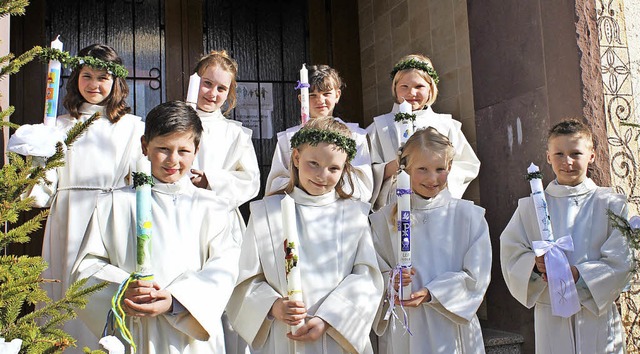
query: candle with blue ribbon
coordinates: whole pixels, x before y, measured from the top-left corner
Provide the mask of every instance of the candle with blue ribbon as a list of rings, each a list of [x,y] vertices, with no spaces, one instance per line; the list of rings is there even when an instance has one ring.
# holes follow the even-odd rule
[[[300,90],[301,114],[301,124],[303,125],[307,123],[310,118],[309,89],[310,86],[308,82],[308,70],[305,64],[303,64],[300,73],[300,79],[296,88]]]

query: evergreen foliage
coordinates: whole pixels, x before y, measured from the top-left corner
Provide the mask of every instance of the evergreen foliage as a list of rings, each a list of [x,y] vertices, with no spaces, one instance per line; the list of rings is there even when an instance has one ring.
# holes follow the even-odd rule
[[[74,346],[75,340],[61,329],[63,324],[76,316],[75,309],[85,307],[89,295],[103,288],[106,284],[85,287],[86,280],[79,281],[71,285],[63,298],[53,302],[39,284],[46,282],[57,282],[57,280],[44,279],[40,276],[47,266],[46,262],[40,257],[8,255],[3,251],[0,257],[0,336],[8,342],[17,337],[23,341],[20,353],[36,354],[61,352],[70,347]],[[47,171],[64,165],[64,154],[65,146],[70,146],[99,115],[96,114],[84,123],[79,123],[70,130],[65,141],[57,144],[55,154],[47,159],[23,157],[13,153],[7,153],[8,161],[0,170],[0,251],[11,244],[26,243],[30,241],[30,234],[41,227],[48,214],[48,210],[43,210],[27,221],[19,221],[20,216],[31,209],[33,198],[22,198],[38,183],[49,183],[44,176]],[[0,80],[4,80],[8,75],[16,73],[42,51],[41,47],[36,47],[15,58],[13,53],[0,57]],[[29,3],[25,0],[0,0],[0,17],[24,14],[24,9]],[[0,127],[5,126],[15,129],[17,125],[6,121],[14,111],[13,107],[2,107],[0,114]],[[29,313],[24,310],[30,308],[37,308]]]

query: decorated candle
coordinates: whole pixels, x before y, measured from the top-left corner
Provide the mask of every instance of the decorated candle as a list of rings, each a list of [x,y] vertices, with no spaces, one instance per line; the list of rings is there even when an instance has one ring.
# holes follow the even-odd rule
[[[61,69],[61,63],[56,60],[50,60],[48,66],[47,79],[47,83],[45,97],[44,125],[49,126],[55,126],[57,111]],[[55,40],[51,42],[50,48],[62,51],[63,49],[63,44],[59,39],[58,35]]]
[[[400,136],[399,137],[400,146],[402,147],[411,136],[414,132],[413,122],[409,119],[405,119],[400,121],[396,123],[398,130]],[[412,115],[412,107],[410,103],[405,100],[399,106],[399,113],[403,113],[408,115]]]
[[[187,93],[186,102],[190,104],[194,109],[197,107],[198,96],[200,87],[201,80],[200,76],[196,73],[195,73],[190,76],[188,89]]]
[[[553,241],[554,239],[552,228],[545,195],[540,172],[539,167],[532,163],[527,170],[532,193],[531,194],[535,207],[538,225],[542,235],[543,240]]]
[[[305,64],[303,64],[300,73],[300,79],[299,83],[300,91],[301,113],[301,122],[303,126],[310,118],[309,90],[308,75],[308,71]]]
[[[152,220],[151,207],[151,166],[149,161],[145,155],[137,161],[136,168],[137,171],[134,177],[134,182],[136,190],[136,222],[137,244],[137,264],[136,271],[139,275],[146,276],[152,276],[151,261]]]
[[[397,225],[398,237],[396,238],[397,246],[397,251],[398,267],[401,269],[410,269],[412,264],[411,259],[411,204],[410,200],[411,192],[410,176],[402,169],[397,176]],[[400,289],[401,300],[409,300],[411,293],[411,286],[410,284]]]
[[[302,292],[300,268],[298,264],[299,260],[299,255],[300,245],[297,230],[295,205],[295,201],[289,195],[285,195],[281,202],[283,229],[285,240],[284,244],[285,252],[285,259],[287,286],[287,295],[289,300],[298,301],[303,301],[303,296]],[[304,324],[304,320],[296,326],[291,326],[291,332],[295,334],[300,327]]]

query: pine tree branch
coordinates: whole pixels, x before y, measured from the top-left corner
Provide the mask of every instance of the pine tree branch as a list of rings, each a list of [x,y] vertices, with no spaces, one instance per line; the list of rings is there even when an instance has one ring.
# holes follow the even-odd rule
[[[25,52],[18,57],[8,62],[4,67],[0,68],[0,77],[7,75],[15,74],[15,73],[19,72],[21,67],[33,60],[41,51],[42,53],[42,47],[37,46]]]
[[[0,17],[3,17],[7,15],[24,15],[25,11],[25,7],[29,5],[29,0],[0,0]]]

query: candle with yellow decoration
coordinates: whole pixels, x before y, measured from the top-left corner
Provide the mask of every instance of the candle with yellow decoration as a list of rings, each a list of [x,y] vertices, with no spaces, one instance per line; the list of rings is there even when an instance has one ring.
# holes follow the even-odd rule
[[[136,220],[137,242],[137,263],[136,272],[140,276],[147,280],[153,279],[151,264],[152,215],[151,210],[151,187],[153,183],[151,175],[151,166],[149,161],[145,155],[136,163],[137,171],[134,175],[134,185],[136,189]]]

